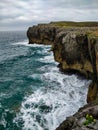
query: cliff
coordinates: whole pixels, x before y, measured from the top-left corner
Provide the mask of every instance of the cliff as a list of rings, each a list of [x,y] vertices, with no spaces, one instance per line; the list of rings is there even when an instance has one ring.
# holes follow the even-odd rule
[[[30,44],[35,43],[40,44],[44,44],[48,45],[49,44],[53,44],[55,39],[56,33],[56,28],[53,26],[45,24],[39,24],[38,26],[34,26],[29,28],[27,32],[27,35],[29,39],[29,42]]]
[[[98,22],[82,22],[78,23],[72,22],[53,22],[49,24],[40,24],[36,26],[30,27],[27,32],[27,35],[29,40],[29,44],[37,43],[38,44],[46,44],[44,45],[50,44],[52,45],[51,50],[53,51],[55,62],[56,60],[59,64],[60,69],[64,72],[68,72],[79,73],[83,75],[85,75],[86,78],[90,78],[92,81],[92,83],[90,85],[88,90],[87,101],[89,103],[96,100],[97,99],[98,91]],[[59,129],[62,130],[66,130],[64,129]],[[86,106],[89,107],[89,106],[90,105]],[[65,129],[68,130],[70,129]]]

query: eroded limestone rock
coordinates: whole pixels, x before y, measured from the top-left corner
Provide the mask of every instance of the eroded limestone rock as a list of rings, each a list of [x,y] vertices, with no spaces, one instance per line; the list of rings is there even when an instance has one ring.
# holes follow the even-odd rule
[[[34,26],[29,28],[27,32],[27,35],[29,39],[29,43],[32,44],[36,43],[39,44],[43,44],[48,45],[53,43],[56,35],[56,28],[53,26],[47,26],[47,24],[41,24],[43,25],[39,24],[38,26]]]
[[[88,23],[83,23],[82,22],[83,26],[80,26],[79,23],[77,23],[78,27],[74,26],[75,27],[68,27],[57,26],[58,25],[56,22],[56,27],[54,24],[40,24],[36,26],[30,27],[27,32],[27,35],[29,40],[29,44],[33,44],[35,43],[40,44],[44,44],[46,45],[51,44],[52,46],[51,50],[53,51],[55,62],[56,60],[59,64],[60,69],[64,71],[64,72],[67,71],[75,72],[76,71],[86,76],[86,78],[90,78],[92,81],[92,82],[89,87],[87,97],[87,101],[89,104],[85,106],[81,109],[74,115],[70,117],[69,117],[55,130],[98,130],[98,24],[96,21],[95,26],[96,24],[95,28],[92,23],[89,24],[89,27],[84,27],[88,25]],[[85,119],[86,114],[90,114],[96,119],[96,123],[94,125],[93,123],[87,126],[85,126],[84,127],[83,122]],[[62,24],[67,25],[68,25],[68,21],[67,24],[65,23]],[[69,24],[73,24],[75,25],[75,21],[74,24],[73,22]],[[91,24],[92,26],[91,28],[90,26]]]
[[[51,44],[52,46],[52,48],[54,56],[55,61],[59,62],[60,64],[60,69],[64,70],[62,71],[66,71],[70,70],[74,72],[74,70],[86,76],[86,78],[88,78],[92,79],[92,82],[89,88],[87,101],[89,102],[96,99],[94,98],[97,97],[98,89],[98,27],[84,27],[84,24],[83,27],[63,27],[55,26],[52,24],[39,24],[39,25],[31,27],[28,29],[27,34],[29,41],[30,44],[36,43],[39,44],[46,44],[44,45]],[[92,94],[92,90],[93,88],[93,92]],[[90,24],[92,25],[91,22]],[[97,26],[97,23],[96,24]]]

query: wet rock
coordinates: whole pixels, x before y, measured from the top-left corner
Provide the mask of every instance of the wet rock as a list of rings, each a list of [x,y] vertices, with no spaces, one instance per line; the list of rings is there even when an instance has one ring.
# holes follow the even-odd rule
[[[75,114],[74,115],[67,118],[65,119],[67,120],[63,121],[64,122],[60,124],[60,126],[55,130],[98,130],[98,100],[94,101],[93,102],[89,104],[84,106],[83,108],[79,109],[79,111]],[[84,123],[86,120],[86,116],[87,114],[92,116],[94,118],[95,122],[92,121],[92,122],[86,125],[84,125]]]

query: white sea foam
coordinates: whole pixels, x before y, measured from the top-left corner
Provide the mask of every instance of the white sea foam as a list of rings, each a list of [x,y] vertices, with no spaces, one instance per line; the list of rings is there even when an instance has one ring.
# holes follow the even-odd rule
[[[46,52],[51,54],[44,57],[45,58],[40,58],[40,61],[46,63],[50,63],[54,62],[54,60],[53,53],[48,52]]]
[[[60,73],[54,62],[53,56],[52,53],[47,54],[49,53],[47,51],[49,48],[49,46],[43,46],[35,45],[34,43],[33,47],[42,47],[44,48],[40,51],[38,48],[37,53],[41,54],[41,53],[45,54],[43,58],[39,58],[39,61],[47,63],[46,65],[41,67],[42,68],[38,68],[38,72],[41,72],[41,74],[37,74],[37,73],[30,76],[33,80],[37,80],[38,79],[42,81],[44,85],[35,91],[29,96],[24,98],[24,100],[22,103],[20,111],[17,115],[14,121],[18,123],[20,119],[22,119],[24,123],[23,124],[23,130],[54,130],[66,117],[71,115],[75,113],[79,108],[85,104],[86,104],[86,96],[88,88],[89,81],[85,80],[79,80],[77,76],[73,75],[70,76]],[[51,66],[50,63],[53,63]]]
[[[11,44],[13,45],[23,45],[28,46],[29,45],[27,40],[24,40],[20,42],[15,42]]]
[[[32,46],[34,44],[28,44],[28,40],[24,40],[24,41],[12,43],[12,45],[19,45],[28,46]]]
[[[79,108],[85,104],[86,104],[86,99],[87,89],[89,89],[85,86],[88,86],[89,82],[90,81],[82,80],[82,81],[75,76],[76,75],[70,75],[72,76],[65,75],[59,72],[58,68],[54,67],[49,67],[50,71],[43,73],[41,79],[45,82],[47,82],[47,86],[43,86],[45,87],[39,89],[36,91],[31,95],[27,97],[26,96],[22,104],[20,112],[15,120],[16,121],[18,121],[20,117],[21,118],[22,118],[24,122],[23,130],[43,130],[47,129],[50,130],[54,130],[66,117],[71,115],[76,112]],[[43,68],[44,70],[44,67]]]
[[[47,45],[35,44],[37,43],[33,44],[29,44],[28,41],[28,40],[24,40],[24,41],[12,43],[12,45],[21,45],[33,47],[45,47],[45,49],[51,45]]]

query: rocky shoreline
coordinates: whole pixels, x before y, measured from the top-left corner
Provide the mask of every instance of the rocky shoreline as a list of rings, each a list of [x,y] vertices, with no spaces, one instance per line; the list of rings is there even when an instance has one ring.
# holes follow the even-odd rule
[[[87,99],[88,104],[79,110],[76,114],[72,116],[67,118],[57,129],[58,130],[98,130],[98,120],[97,122],[98,116],[98,22],[93,23],[89,22],[89,23],[84,22],[78,23],[73,22],[71,23],[67,22],[63,22],[62,24],[58,22],[59,23],[41,24],[40,24],[36,26],[30,27],[27,32],[28,40],[29,38],[29,44],[37,43],[38,44],[42,44],[46,45],[51,44],[51,51],[53,51],[55,61],[57,61],[61,70],[68,72],[68,71],[81,73],[82,74],[86,76],[84,77],[91,79],[92,83],[90,84],[88,92]],[[93,119],[92,122],[88,123],[87,125],[83,125],[83,121],[86,122],[86,116],[87,114],[89,118],[91,115]],[[93,120],[97,120],[94,122]]]
[[[66,118],[66,120],[62,123],[60,125],[56,130],[98,130],[98,100],[95,101],[91,102],[93,103],[90,103],[79,109],[79,111],[72,116]]]

